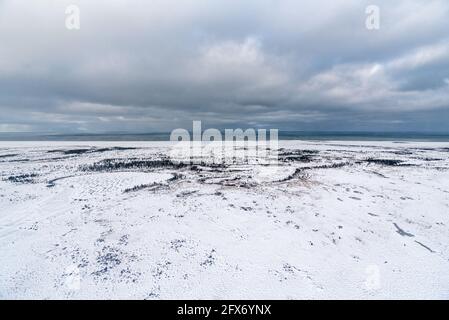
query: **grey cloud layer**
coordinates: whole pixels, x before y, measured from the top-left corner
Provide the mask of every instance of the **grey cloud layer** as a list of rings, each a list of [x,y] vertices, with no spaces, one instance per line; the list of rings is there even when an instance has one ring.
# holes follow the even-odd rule
[[[384,1],[293,1],[289,0],[211,1],[121,1],[49,1],[3,0],[0,4],[0,131],[100,132],[105,131],[166,131],[176,127],[189,127],[192,120],[202,120],[206,125],[218,127],[267,126],[290,130],[424,130],[447,131],[449,100],[449,2],[432,0]],[[381,9],[381,28],[375,32],[365,29],[365,6],[376,3]],[[70,4],[77,4],[81,11],[81,30],[71,32],[65,28],[65,7]]]

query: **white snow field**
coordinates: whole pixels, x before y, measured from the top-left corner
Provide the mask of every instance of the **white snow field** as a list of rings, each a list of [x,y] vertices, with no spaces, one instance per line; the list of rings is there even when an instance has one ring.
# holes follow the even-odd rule
[[[268,174],[259,174],[267,168],[255,165],[176,165],[167,158],[169,144],[165,142],[0,142],[0,299],[279,299],[376,299],[449,298],[449,142],[338,142],[280,141],[280,169]]]

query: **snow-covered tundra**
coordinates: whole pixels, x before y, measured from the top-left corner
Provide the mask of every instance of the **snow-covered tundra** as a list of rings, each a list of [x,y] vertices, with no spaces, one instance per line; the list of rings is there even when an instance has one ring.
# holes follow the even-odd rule
[[[274,170],[268,166],[242,163],[218,165],[181,165],[170,160],[168,142],[0,142],[0,299],[94,299],[98,298],[173,299],[220,298],[224,299],[373,298],[449,298],[449,143],[415,142],[331,142],[281,141],[279,145],[279,166]]]

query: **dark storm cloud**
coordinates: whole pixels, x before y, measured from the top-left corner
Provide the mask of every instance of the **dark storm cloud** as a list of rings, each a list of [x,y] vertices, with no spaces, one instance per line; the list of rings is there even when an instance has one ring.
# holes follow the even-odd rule
[[[446,130],[449,100],[449,3],[445,1],[418,0],[410,1],[295,1],[291,0],[211,1],[93,1],[7,0],[0,3],[0,131],[100,132],[105,131],[166,131],[176,127],[191,127],[191,120],[202,120],[205,125],[219,127],[262,126],[293,130]],[[380,30],[370,31],[365,28],[365,7],[376,4],[381,10]],[[81,30],[65,29],[65,9],[71,3],[80,7]]]

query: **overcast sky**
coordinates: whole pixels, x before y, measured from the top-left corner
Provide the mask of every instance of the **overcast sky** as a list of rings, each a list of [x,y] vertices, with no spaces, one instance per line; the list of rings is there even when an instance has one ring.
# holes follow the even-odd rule
[[[191,128],[192,120],[203,120],[203,127],[232,128],[264,127],[291,130],[449,131],[449,0],[310,0],[162,0],[158,1],[116,0],[0,0],[0,132],[44,132],[67,133],[127,131],[132,132],[165,132],[178,127]],[[380,30],[368,30],[365,25],[367,5],[377,5],[380,9]],[[66,6],[76,4],[80,10],[80,30],[66,29]]]

